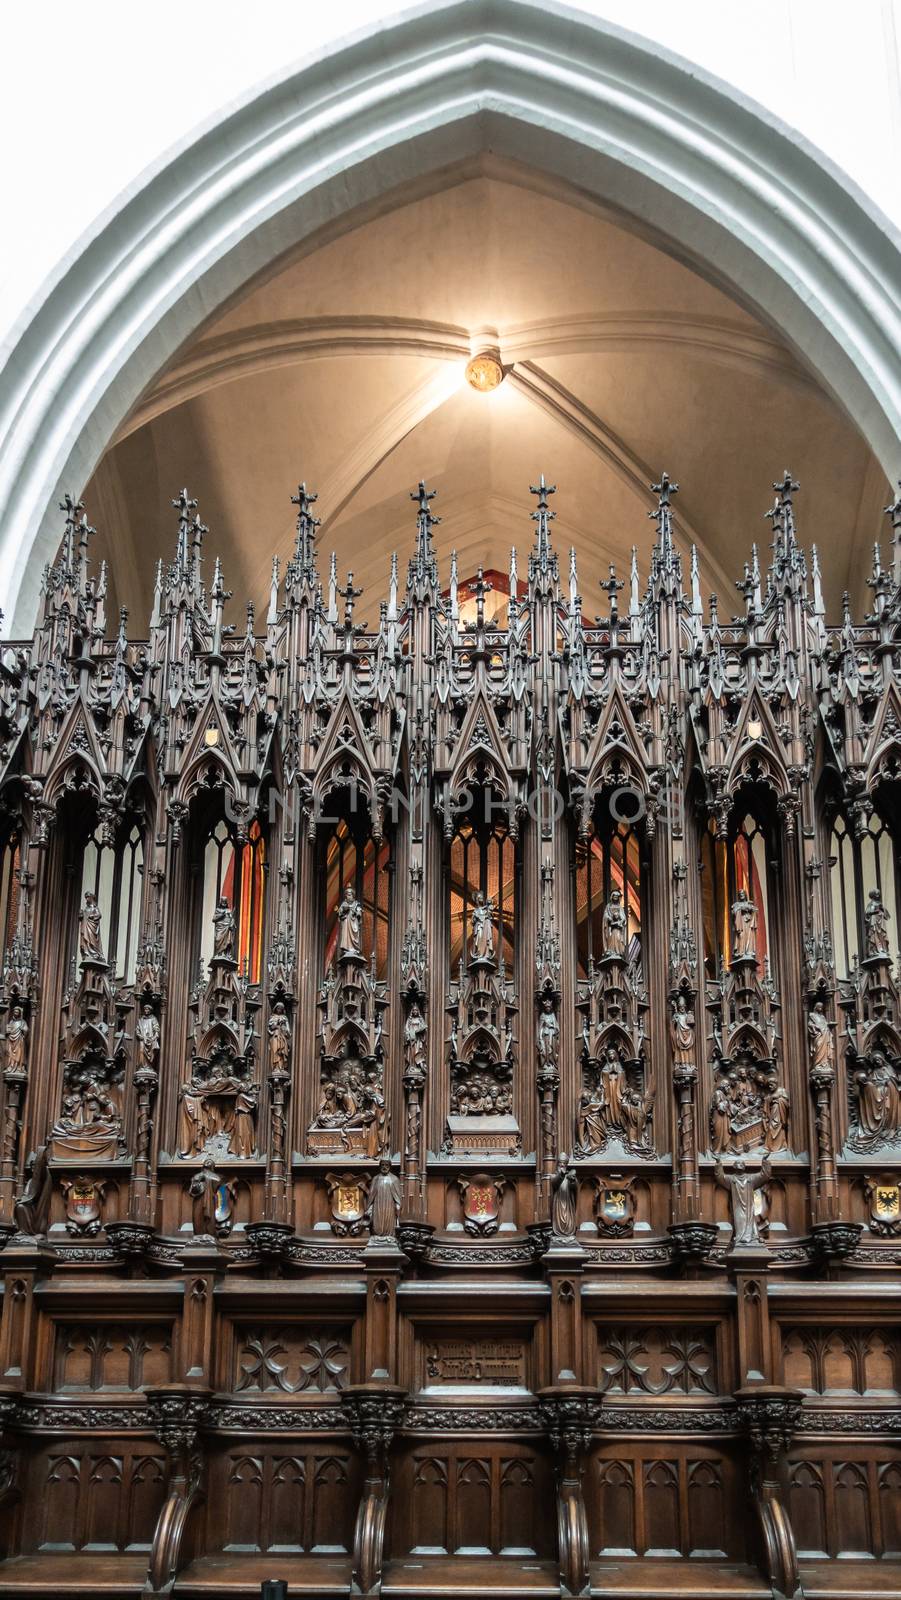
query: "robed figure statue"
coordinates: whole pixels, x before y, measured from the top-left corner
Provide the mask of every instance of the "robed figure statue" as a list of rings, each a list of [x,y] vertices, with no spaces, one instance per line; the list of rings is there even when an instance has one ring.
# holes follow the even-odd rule
[[[828,1069],[832,1070],[834,1053],[831,1028],[822,1002],[817,1002],[809,1015],[807,1024],[810,1070],[814,1072]]]
[[[391,1172],[390,1161],[384,1157],[379,1163],[379,1168],[371,1183],[369,1197],[370,1230],[372,1238],[392,1238],[396,1235],[397,1222],[400,1211],[402,1194],[400,1182],[397,1176]]]
[[[83,962],[106,963],[101,938],[102,914],[95,894],[89,891],[85,893],[83,908],[79,915],[80,931],[79,938],[81,958]]]
[[[356,897],[351,884],[345,886],[344,896],[338,908],[338,949],[339,957],[358,957],[362,955],[362,908]]]
[[[760,1169],[756,1172],[746,1169],[743,1159],[738,1159],[727,1171],[720,1160],[715,1163],[714,1173],[717,1183],[728,1191],[733,1225],[733,1247],[743,1247],[760,1245],[760,1238],[754,1197],[756,1191],[764,1187],[772,1176],[768,1156],[763,1159]]]
[[[553,1194],[551,1211],[552,1233],[555,1238],[569,1240],[575,1238],[577,1215],[577,1188],[578,1182],[575,1169],[570,1162],[568,1155],[563,1154],[551,1182]]]
[[[475,962],[493,962],[495,958],[495,934],[494,917],[495,905],[492,898],[486,900],[482,892],[477,892],[471,913],[470,959]]]
[[[234,914],[226,898],[223,896],[219,898],[216,910],[213,916],[214,934],[214,957],[221,960],[233,960],[236,925]]]
[[[604,908],[602,920],[602,947],[604,956],[625,959],[627,942],[627,918],[621,892],[617,887],[611,890],[610,897]]]
[[[756,958],[757,946],[758,911],[756,906],[749,898],[746,890],[740,889],[732,908],[733,942],[733,959],[738,960]]]

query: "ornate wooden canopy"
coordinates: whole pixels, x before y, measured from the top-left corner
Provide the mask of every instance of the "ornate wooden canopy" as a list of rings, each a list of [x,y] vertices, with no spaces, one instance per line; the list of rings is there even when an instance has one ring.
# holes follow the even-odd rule
[[[146,637],[106,628],[104,571],[91,575],[87,517],[71,499],[33,638],[0,647],[0,904],[3,1107],[0,1157],[3,1593],[140,1594],[258,1593],[262,1578],[285,1576],[293,1593],[701,1594],[896,1591],[900,1556],[901,995],[897,962],[901,815],[901,499],[891,506],[891,559],[875,553],[868,615],[826,623],[816,560],[797,542],[791,474],[776,483],[766,570],[755,550],[738,583],[739,613],[701,596],[693,551],[686,584],[667,475],[658,483],[653,561],[584,604],[574,561],[560,582],[548,483],[538,482],[527,565],[499,574],[438,575],[433,494],[420,484],[406,585],[393,562],[385,600],[365,622],[358,588],[318,569],[313,495],[299,486],[295,556],[273,582],[266,625],[232,626],[220,563],[203,579],[204,526],[182,491],[174,560],[160,565]]]

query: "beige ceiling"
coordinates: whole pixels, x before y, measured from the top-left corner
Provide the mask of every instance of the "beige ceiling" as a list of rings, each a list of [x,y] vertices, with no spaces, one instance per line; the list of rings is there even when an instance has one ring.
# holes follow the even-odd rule
[[[83,497],[99,532],[95,552],[111,560],[114,603],[128,605],[136,628],[145,624],[156,560],[171,555],[175,525],[169,498],[186,484],[210,528],[208,554],[221,553],[236,615],[247,597],[264,604],[273,552],[287,558],[293,544],[292,492],[300,476],[320,492],[321,542],[369,593],[360,613],[374,621],[394,549],[405,564],[415,519],[407,496],[421,476],[439,490],[437,543],[445,565],[456,547],[462,577],[478,566],[506,568],[512,543],[523,559],[531,538],[529,485],[541,472],[558,485],[556,539],[563,563],[574,545],[587,614],[601,605],[596,585],[612,560],[625,567],[632,543],[645,558],[651,538],[649,480],[665,469],[682,485],[676,506],[679,542],[698,542],[703,582],[733,608],[734,581],[754,539],[767,543],[771,481],[788,466],[802,482],[797,509],[802,538],[818,543],[831,610],[847,586],[859,597],[887,488],[883,474],[856,431],[777,336],[695,270],[570,194],[552,194],[520,172],[488,163],[448,176],[440,191],[406,201],[276,268],[205,328],[147,394],[109,449]],[[495,330],[508,376],[494,394],[476,394],[462,378],[466,358],[485,329]]]

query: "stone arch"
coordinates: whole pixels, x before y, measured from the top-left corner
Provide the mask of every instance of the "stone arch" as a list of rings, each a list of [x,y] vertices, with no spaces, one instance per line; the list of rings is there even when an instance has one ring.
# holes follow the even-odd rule
[[[857,426],[888,473],[897,465],[901,427],[901,256],[895,230],[828,161],[763,110],[694,66],[597,18],[576,16],[547,0],[451,0],[376,27],[323,55],[209,124],[136,182],[76,246],[20,329],[0,381],[0,503],[4,508],[0,582],[14,631],[32,626],[42,563],[57,547],[56,503],[64,487],[81,487],[140,394],[210,313],[288,249],[349,221],[360,208],[387,204],[392,191],[434,180],[435,174],[488,148],[609,205],[714,279],[776,327]]]

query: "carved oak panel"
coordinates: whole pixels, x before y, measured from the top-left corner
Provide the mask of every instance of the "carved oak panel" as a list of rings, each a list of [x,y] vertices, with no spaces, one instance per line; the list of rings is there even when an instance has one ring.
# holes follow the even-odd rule
[[[23,1538],[26,1549],[53,1551],[104,1551],[149,1550],[157,1520],[165,1495],[168,1469],[164,1453],[154,1444],[112,1441],[112,1448],[100,1448],[82,1441],[58,1441],[40,1450],[29,1463],[27,1491],[24,1498]]]
[[[801,1558],[855,1558],[899,1559],[901,1555],[901,1449],[872,1451],[855,1445],[827,1446],[811,1444],[792,1454],[789,1471],[789,1509]]]
[[[601,1327],[598,1331],[598,1386],[605,1392],[612,1394],[644,1394],[657,1397],[668,1394],[717,1394],[718,1390],[716,1364],[715,1331],[709,1327],[633,1327]]]
[[[337,1394],[344,1388],[348,1379],[350,1343],[345,1329],[337,1328],[314,1328],[307,1325],[272,1324],[235,1328],[234,1361],[228,1384],[238,1393]]]
[[[210,1491],[208,1517],[220,1549],[233,1552],[349,1552],[359,1483],[357,1458],[346,1447],[325,1445],[315,1447],[286,1441],[235,1447],[216,1454],[210,1463]]]
[[[168,1326],[140,1324],[130,1327],[95,1322],[91,1325],[60,1323],[56,1326],[53,1388],[61,1392],[120,1390],[139,1391],[143,1385],[165,1383],[171,1376],[171,1332]]]
[[[893,1396],[901,1394],[901,1339],[895,1329],[806,1326],[783,1329],[782,1348],[783,1383],[791,1387],[800,1388],[811,1394],[835,1396]]]
[[[405,1453],[397,1466],[391,1549],[395,1555],[526,1555],[542,1558],[552,1554],[553,1516],[548,1513],[553,1501],[553,1477],[547,1458],[536,1450],[504,1440],[488,1445],[484,1439],[421,1445]]]
[[[742,1465],[732,1453],[688,1441],[680,1450],[661,1440],[609,1442],[593,1450],[585,1476],[585,1496],[592,1553],[601,1558],[637,1556],[745,1559],[746,1519],[743,1508]]]

